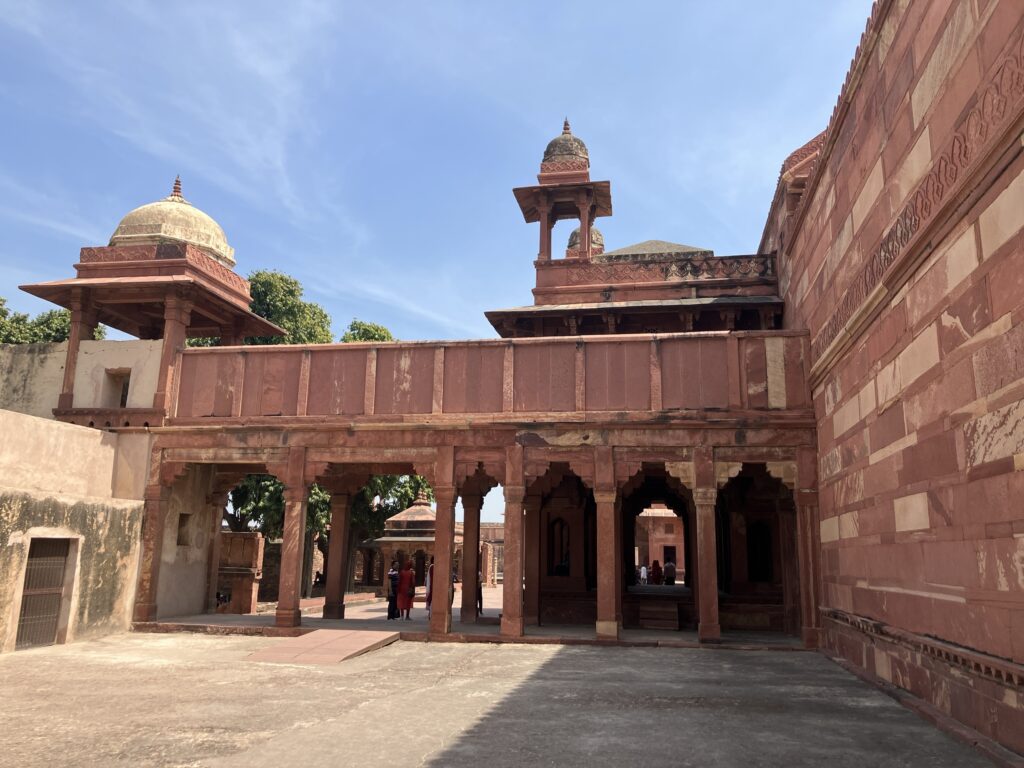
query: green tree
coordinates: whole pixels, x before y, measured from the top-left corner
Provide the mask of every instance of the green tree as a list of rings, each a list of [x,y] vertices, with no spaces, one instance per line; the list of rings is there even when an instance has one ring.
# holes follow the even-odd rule
[[[247,344],[296,344],[329,343],[333,340],[330,315],[319,305],[302,299],[303,288],[297,279],[276,271],[260,270],[249,274],[252,311],[288,331],[288,337],[258,337],[246,339]]]
[[[378,324],[359,320],[354,318],[351,322],[340,340],[343,343],[360,342],[386,342],[395,340],[392,334],[385,326]]]
[[[6,299],[0,296],[0,343],[20,344],[29,343],[59,342],[67,340],[70,334],[70,312],[65,309],[45,311],[31,319],[28,314],[16,312],[8,309]],[[98,325],[94,333],[93,339],[105,339],[105,326]]]

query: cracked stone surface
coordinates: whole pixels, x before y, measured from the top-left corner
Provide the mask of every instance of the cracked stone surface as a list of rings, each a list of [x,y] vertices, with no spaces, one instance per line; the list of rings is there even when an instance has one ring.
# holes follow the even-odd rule
[[[0,722],[4,723],[0,766],[288,766],[593,766],[597,765],[748,766],[985,766],[991,763],[816,653],[507,645],[399,643],[331,667],[247,661],[248,655],[282,641],[270,638],[180,635],[117,635],[96,641],[0,655]]]

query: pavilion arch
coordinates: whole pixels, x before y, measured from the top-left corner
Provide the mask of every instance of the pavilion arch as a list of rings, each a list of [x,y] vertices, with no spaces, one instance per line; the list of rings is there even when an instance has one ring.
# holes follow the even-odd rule
[[[624,566],[621,614],[624,628],[653,628],[676,629],[696,627],[697,621],[697,585],[696,519],[692,490],[669,471],[663,463],[652,462],[643,464],[623,485],[619,494],[622,523],[622,558]],[[637,539],[638,522],[646,511],[657,506],[662,506],[673,514],[675,522],[664,524],[661,532],[666,538],[670,529],[672,541],[678,541],[677,561],[677,582],[672,585],[637,584],[637,571],[642,562],[636,562],[642,548]],[[665,549],[649,554],[649,567],[656,558],[663,567]]]
[[[716,531],[720,621],[723,629],[767,630],[798,634],[800,630],[800,569],[798,559],[796,508],[791,484],[795,478],[795,470],[786,462],[749,463],[730,468],[727,476],[717,473],[720,484],[716,509]]]
[[[526,558],[525,568],[524,623],[528,625],[543,624],[591,624],[596,621],[597,553],[596,507],[592,490],[567,462],[551,462],[541,476],[535,478],[526,488],[524,530]],[[557,544],[566,544],[567,552],[557,550]],[[551,557],[558,557],[558,563],[549,562]]]

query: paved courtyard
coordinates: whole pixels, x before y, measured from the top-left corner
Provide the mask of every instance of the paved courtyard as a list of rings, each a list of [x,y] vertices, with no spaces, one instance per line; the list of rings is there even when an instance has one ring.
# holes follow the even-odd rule
[[[818,654],[798,652],[418,643],[400,642],[334,666],[258,663],[246,657],[285,641],[259,637],[129,634],[83,643],[0,655],[0,720],[3,724],[1,766],[360,766],[702,766],[873,766],[972,767],[990,763]]]

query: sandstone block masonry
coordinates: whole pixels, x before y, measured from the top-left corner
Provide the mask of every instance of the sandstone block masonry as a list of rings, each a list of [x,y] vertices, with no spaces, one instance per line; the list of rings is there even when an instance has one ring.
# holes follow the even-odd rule
[[[885,680],[907,689],[950,715],[1018,750],[1024,752],[1024,476],[1024,324],[1024,153],[1024,20],[1019,3],[958,1],[947,3],[878,2],[831,123],[808,162],[784,173],[762,247],[779,250],[780,282],[790,327],[808,327],[812,341],[812,383],[819,444],[820,522],[825,647]]]

